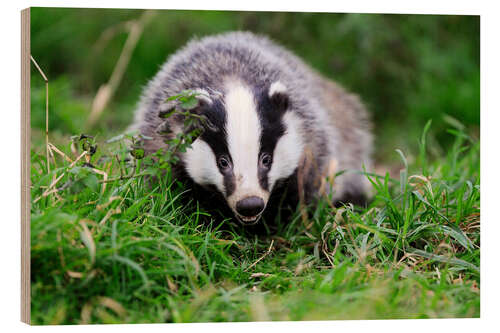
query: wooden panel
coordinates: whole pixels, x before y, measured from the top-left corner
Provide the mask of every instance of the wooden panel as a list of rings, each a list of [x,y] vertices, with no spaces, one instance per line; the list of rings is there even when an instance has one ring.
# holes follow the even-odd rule
[[[30,199],[30,148],[31,144],[30,135],[31,131],[30,124],[30,8],[21,11],[21,321],[30,324]]]

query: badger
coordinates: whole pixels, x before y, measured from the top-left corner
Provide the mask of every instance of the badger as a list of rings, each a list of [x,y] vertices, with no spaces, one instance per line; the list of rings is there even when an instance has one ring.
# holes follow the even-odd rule
[[[251,225],[256,223],[279,195],[284,195],[294,202],[311,203],[324,194],[334,203],[347,203],[362,204],[367,198],[369,184],[362,171],[371,169],[372,136],[370,120],[367,111],[357,96],[348,92],[336,83],[322,76],[291,52],[266,37],[247,32],[230,32],[192,40],[184,47],[169,57],[156,75],[145,88],[137,109],[132,127],[148,138],[143,144],[146,153],[150,154],[167,146],[168,139],[184,131],[182,118],[176,117],[163,118],[158,116],[176,108],[176,102],[168,99],[184,91],[195,91],[198,104],[191,112],[204,116],[208,121],[202,125],[202,132],[184,152],[179,152],[179,161],[174,167],[174,177],[185,180],[202,191],[193,191],[201,198],[219,198],[216,205],[225,205],[242,224]]]

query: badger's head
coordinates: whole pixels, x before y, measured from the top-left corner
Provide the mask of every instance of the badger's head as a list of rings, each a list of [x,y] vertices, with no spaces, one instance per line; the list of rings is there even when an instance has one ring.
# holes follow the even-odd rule
[[[248,225],[256,223],[265,209],[274,186],[278,180],[291,176],[298,166],[303,150],[301,123],[297,115],[291,111],[291,102],[285,85],[278,81],[260,88],[252,88],[240,81],[232,80],[226,82],[222,93],[214,93],[209,89],[195,87],[199,92],[199,105],[196,111],[208,119],[202,133],[181,157],[187,173],[197,184],[204,186],[215,186],[221,193],[239,221]]]

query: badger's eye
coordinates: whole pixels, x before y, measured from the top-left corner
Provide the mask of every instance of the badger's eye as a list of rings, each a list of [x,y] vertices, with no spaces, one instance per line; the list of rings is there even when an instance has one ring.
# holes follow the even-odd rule
[[[265,153],[261,155],[260,163],[263,168],[268,169],[271,167],[272,162],[272,158],[270,154]]]
[[[221,170],[226,171],[230,169],[231,165],[230,161],[229,160],[226,156],[220,156],[218,160],[218,165]]]

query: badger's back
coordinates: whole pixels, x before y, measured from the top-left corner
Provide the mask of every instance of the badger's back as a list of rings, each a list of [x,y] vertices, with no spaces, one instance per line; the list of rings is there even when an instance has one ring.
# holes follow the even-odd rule
[[[146,88],[136,113],[134,127],[139,129],[143,134],[154,139],[145,141],[146,152],[150,153],[165,146],[165,136],[156,131],[164,120],[159,117],[159,112],[166,107],[165,99],[188,89],[201,88],[215,98],[228,90],[228,80],[240,81],[254,93],[254,98],[259,102],[265,90],[270,97],[272,89],[278,90],[285,85],[290,117],[294,123],[300,123],[295,134],[300,140],[301,157],[299,165],[294,166],[293,177],[303,177],[297,182],[301,187],[298,192],[303,191],[306,199],[311,198],[325,184],[322,180],[335,165],[335,171],[346,169],[362,170],[363,165],[369,168],[370,164],[371,138],[367,117],[364,107],[356,96],[348,93],[331,81],[326,79],[313,70],[292,53],[266,38],[243,32],[232,32],[193,40],[170,57]],[[346,197],[355,198],[363,195],[366,191],[366,181],[357,173],[347,173],[335,179],[334,200],[341,200]],[[260,121],[268,121],[259,113]],[[288,171],[281,173],[292,177]],[[274,161],[273,167],[280,161]]]

